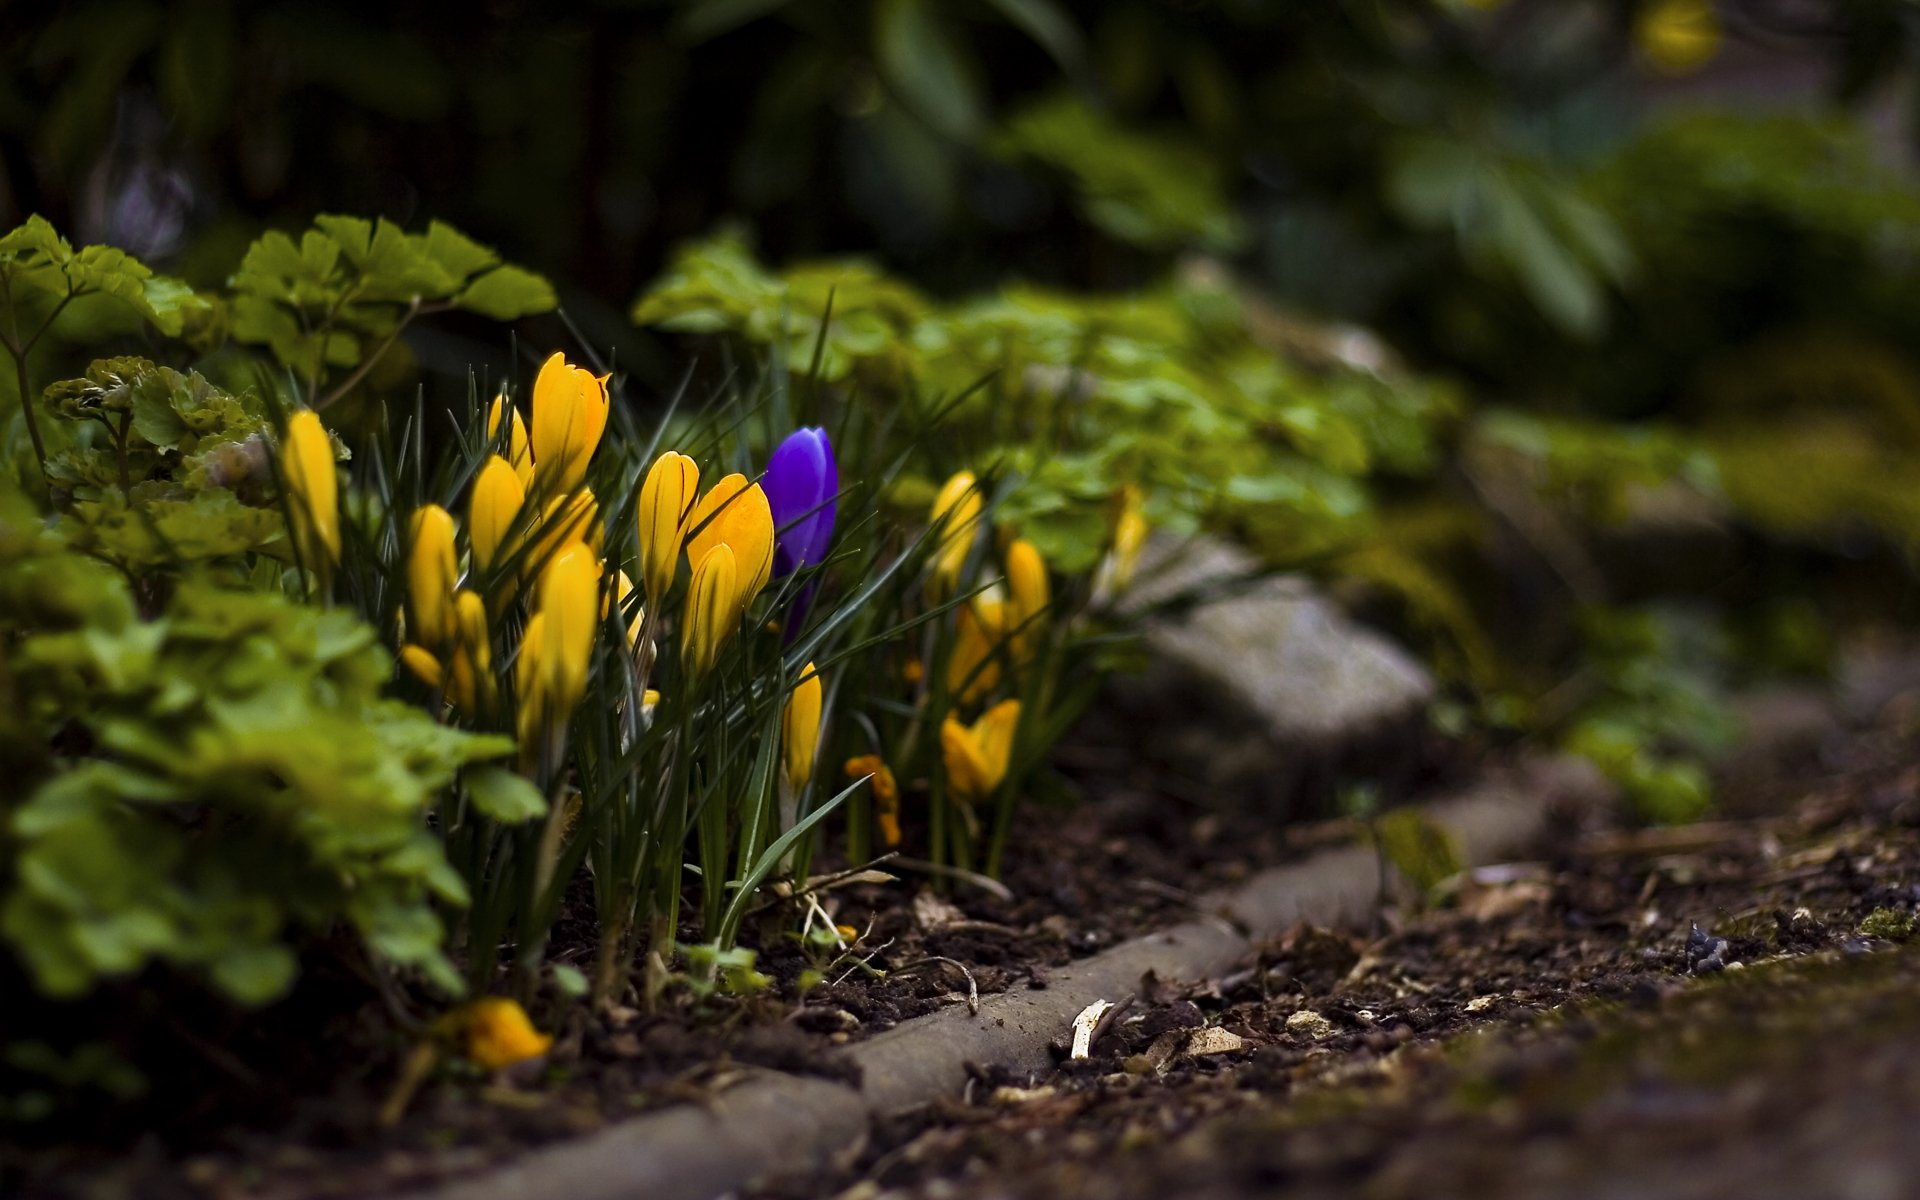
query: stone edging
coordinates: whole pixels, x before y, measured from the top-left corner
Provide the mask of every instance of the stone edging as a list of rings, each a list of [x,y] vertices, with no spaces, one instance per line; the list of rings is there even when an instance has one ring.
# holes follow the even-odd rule
[[[1147,971],[1167,979],[1199,979],[1228,968],[1258,943],[1303,920],[1324,925],[1353,924],[1373,909],[1378,893],[1377,862],[1372,850],[1355,846],[1323,851],[1302,862],[1266,870],[1208,905],[1218,918],[1189,922],[1121,944],[1092,958],[1049,973],[1048,986],[982,997],[977,1017],[960,1004],[904,1023],[849,1049],[865,1080],[861,1086],[760,1070],[701,1105],[685,1105],[634,1118],[580,1139],[532,1151],[484,1173],[414,1194],[414,1200],[519,1200],[540,1195],[586,1200],[710,1200],[775,1174],[816,1169],[860,1145],[872,1119],[900,1113],[962,1089],[971,1064],[1043,1071],[1053,1065],[1049,1044],[1064,1039],[1074,1015],[1096,999],[1116,1000],[1134,991]],[[1540,759],[1427,804],[1430,819],[1453,834],[1467,863],[1484,864],[1525,849],[1545,832],[1551,803],[1592,801],[1606,790],[1590,767],[1578,760]]]

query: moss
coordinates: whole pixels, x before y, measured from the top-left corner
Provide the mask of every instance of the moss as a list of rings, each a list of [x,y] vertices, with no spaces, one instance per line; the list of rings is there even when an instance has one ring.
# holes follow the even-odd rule
[[[1915,919],[1913,914],[1890,908],[1882,907],[1873,911],[1860,923],[1859,932],[1863,936],[1899,942],[1907,941],[1914,933]]]

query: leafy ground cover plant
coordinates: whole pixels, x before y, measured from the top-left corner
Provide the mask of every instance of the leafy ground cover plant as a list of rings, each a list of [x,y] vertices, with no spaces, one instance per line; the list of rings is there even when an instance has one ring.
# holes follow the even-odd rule
[[[550,353],[529,376],[428,419],[423,403],[393,416],[363,384],[408,322],[452,306],[507,318],[552,302],[543,284],[440,225],[417,237],[390,225],[323,218],[300,240],[269,234],[245,256],[227,293],[178,299],[204,320],[195,337],[120,296],[151,329],[145,355],[99,358],[35,395],[19,489],[6,494],[0,682],[14,698],[3,743],[26,781],[0,844],[0,936],[45,1005],[179,971],[205,980],[229,1003],[258,1006],[288,993],[306,948],[348,936],[392,1005],[430,1011],[461,995],[508,991],[426,1028],[403,1095],[448,1047],[491,1069],[545,1050],[520,1003],[590,991],[601,1003],[656,997],[684,962],[695,991],[759,986],[742,930],[809,915],[817,831],[838,828],[851,862],[915,848],[943,870],[995,871],[1025,782],[1086,697],[1092,555],[1060,575],[1005,513],[1019,481],[1002,466],[928,452],[966,392],[881,410],[784,371],[645,430],[608,374]],[[547,935],[570,889],[590,886],[601,934],[593,976],[545,960]],[[74,253],[48,231],[7,260],[9,287],[81,292]],[[1110,532],[1102,496],[1091,536],[1116,548],[1102,587],[1118,589],[1145,530],[1136,490]],[[349,393],[369,398],[342,428],[319,411]],[[18,342],[17,374],[30,380],[37,335]]]

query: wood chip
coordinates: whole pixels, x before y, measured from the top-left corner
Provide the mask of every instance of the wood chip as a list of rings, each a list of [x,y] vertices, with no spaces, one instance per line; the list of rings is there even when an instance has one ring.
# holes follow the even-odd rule
[[[1089,1057],[1093,1034],[1102,1017],[1113,1004],[1103,999],[1094,1002],[1081,1011],[1072,1022],[1073,1036],[1069,1057],[1074,1060],[1084,1060]]]
[[[1244,1049],[1246,1045],[1245,1039],[1221,1027],[1208,1027],[1193,1032],[1187,1041],[1185,1052],[1188,1056],[1197,1057],[1234,1052]]]

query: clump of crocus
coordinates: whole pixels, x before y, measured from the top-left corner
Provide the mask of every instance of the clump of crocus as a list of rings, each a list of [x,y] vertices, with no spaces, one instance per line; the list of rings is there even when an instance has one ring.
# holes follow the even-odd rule
[[[900,795],[896,779],[883,757],[869,754],[850,758],[843,764],[843,772],[850,779],[868,778],[873,804],[874,820],[887,847],[896,848],[901,842],[900,816]]]
[[[1009,765],[1014,735],[1017,729],[1021,706],[1018,700],[1007,700],[994,705],[969,727],[950,716],[941,725],[942,758],[950,793],[969,809],[991,796],[1004,781]]]
[[[288,421],[280,453],[280,469],[292,521],[292,538],[303,565],[323,581],[327,580],[340,555],[336,460],[331,442],[316,413],[305,410],[295,413]]]
[[[827,434],[819,427],[802,427],[783,440],[770,457],[762,481],[777,534],[773,575],[778,578],[825,560],[835,525],[839,484],[836,461]]]
[[[972,545],[983,507],[983,503],[976,477],[970,472],[962,471],[949,479],[938,493],[930,509],[929,522],[934,549],[928,584],[929,595],[935,599],[945,599],[954,593]]]
[[[538,1032],[519,1003],[509,998],[487,997],[468,1002],[462,1012],[465,1039],[464,1052],[466,1057],[486,1070],[496,1071],[546,1055],[552,1047],[553,1036]]]
[[[605,376],[594,376],[590,371],[567,363],[563,354],[556,352],[544,362],[534,381],[530,441],[535,481],[549,498],[572,492],[583,483],[589,462],[602,437],[608,417],[609,401]]]

